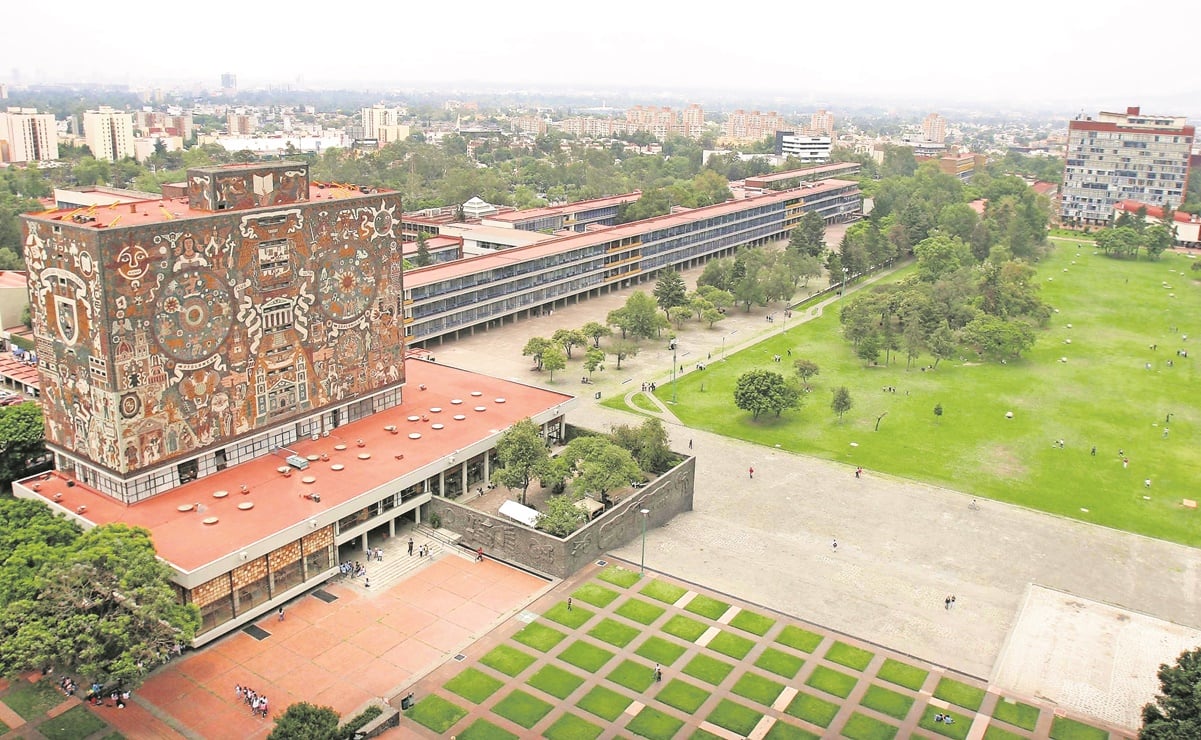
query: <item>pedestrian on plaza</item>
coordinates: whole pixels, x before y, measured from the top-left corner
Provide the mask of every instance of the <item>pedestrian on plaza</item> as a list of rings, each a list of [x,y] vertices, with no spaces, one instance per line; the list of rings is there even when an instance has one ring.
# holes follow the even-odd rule
[[[694,440],[690,439],[688,445],[689,450],[693,449],[693,441]]]
[[[278,610],[278,621],[281,622],[285,620],[285,614],[284,609],[281,605]]]
[[[950,600],[950,604],[953,608],[956,602],[956,597],[955,595],[951,595]]]
[[[573,601],[571,597],[569,597],[567,601],[567,607],[568,611],[572,611],[573,607]]]
[[[409,556],[413,556],[414,542],[411,536],[408,540],[408,552]]]
[[[837,552],[838,545],[837,540],[835,537],[832,541],[832,551]]]
[[[862,467],[857,467],[855,472],[855,476],[857,479],[861,478],[862,473],[863,471]]]
[[[754,474],[754,470],[753,466],[748,468],[748,472],[750,480],[751,479],[753,479]]]
[[[235,684],[235,692],[237,700],[242,700],[243,696],[243,689],[240,684]],[[95,690],[93,687],[93,693]]]
[[[484,558],[483,548],[482,546],[477,548],[476,555],[476,562],[482,562]]]

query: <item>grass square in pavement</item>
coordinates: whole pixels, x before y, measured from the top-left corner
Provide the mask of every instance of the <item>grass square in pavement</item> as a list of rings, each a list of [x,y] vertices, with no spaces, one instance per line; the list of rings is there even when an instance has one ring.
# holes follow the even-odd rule
[[[899,720],[905,719],[914,702],[912,697],[873,684],[868,688],[860,702],[863,706],[870,708]]]
[[[838,641],[830,647],[825,656],[827,660],[846,666],[858,671],[864,670],[870,663],[875,653]]]
[[[633,720],[626,725],[626,729],[650,740],[668,740],[674,737],[683,726],[683,721],[650,707],[644,707]]]
[[[407,716],[412,720],[439,734],[445,733],[452,726],[468,713],[465,709],[435,694],[430,694],[421,699],[407,712]]]
[[[754,647],[755,642],[747,638],[722,630],[708,643],[707,648],[737,659],[742,659]]]
[[[479,718],[456,736],[457,740],[519,740],[519,736],[492,723],[485,719]]]
[[[742,737],[748,737],[763,716],[760,712],[728,699],[722,699],[716,708],[707,716],[707,721],[731,731]]]
[[[548,651],[566,637],[564,633],[537,622],[532,622],[518,632],[513,636],[514,640],[542,652]]]
[[[719,600],[700,594],[698,594],[684,607],[687,611],[715,620],[722,616],[729,609],[730,605]]]
[[[638,655],[654,662],[666,665],[672,665],[687,649],[675,643],[656,636],[651,636],[634,652]]]
[[[553,740],[593,740],[603,732],[603,728],[573,714],[569,712],[561,716],[543,733],[543,737]]]
[[[844,699],[851,693],[858,681],[858,678],[824,666],[817,666],[806,682],[808,685]]]
[[[603,686],[595,686],[583,697],[577,702],[577,706],[609,722],[613,721],[622,714],[632,701],[629,697]]]
[[[576,589],[572,594],[574,601],[581,601],[592,605],[601,608],[608,606],[612,601],[618,597],[618,592],[595,583],[587,583]]]
[[[591,673],[598,670],[613,657],[614,653],[605,649],[582,640],[578,640],[559,653],[559,659]]]
[[[819,634],[791,625],[786,625],[775,641],[806,653],[812,653],[820,644],[823,638]]]
[[[730,625],[741,630],[760,636],[765,635],[776,622],[776,620],[754,612],[743,609],[730,621]]]
[[[633,585],[639,581],[640,577],[638,573],[620,566],[615,565],[611,565],[601,571],[596,575],[599,579],[623,588],[627,588]]]
[[[955,711],[940,709],[933,706],[927,706],[919,722],[920,727],[943,736],[959,740],[966,738],[972,724],[972,717]],[[955,721],[950,724],[943,722],[935,722],[934,717],[939,714],[950,717]]]
[[[1109,737],[1109,733],[1103,730],[1066,717],[1055,717],[1052,724],[1050,735],[1051,740],[1105,740]]]
[[[106,728],[107,724],[82,705],[78,705],[68,710],[62,714],[45,722],[38,726],[37,731],[48,740],[76,740],[80,738],[85,738]]]
[[[948,702],[973,711],[977,710],[983,701],[986,693],[984,689],[968,685],[950,678],[944,677],[937,686],[934,692],[934,696]]]
[[[887,657],[877,673],[877,677],[884,680],[916,691],[921,690],[928,675],[928,671]]]
[[[997,703],[993,713],[993,717],[1018,727],[1028,730],[1033,731],[1040,715],[1039,708],[1026,704],[1001,697]]]
[[[520,689],[516,689],[491,708],[493,712],[523,727],[529,729],[551,711],[554,706]]]
[[[476,704],[481,703],[503,686],[503,682],[472,667],[469,667],[445,683],[444,688]]]
[[[646,584],[640,591],[641,594],[653,599],[670,604],[673,604],[681,598],[687,591],[687,589],[665,581],[656,579]]]
[[[694,643],[709,627],[699,621],[683,615],[674,615],[659,629],[661,631]]]
[[[565,601],[556,604],[543,613],[543,617],[573,629],[577,629],[590,619],[596,613],[591,610],[582,607],[577,604],[573,604],[572,608],[568,609]]]
[[[590,636],[618,647],[623,648],[635,639],[641,633],[639,629],[616,621],[612,619],[606,618],[586,633]]]
[[[3,697],[3,702],[24,719],[28,721],[39,718],[44,715],[51,709],[64,701],[66,697],[48,680],[43,680],[33,683],[22,680],[13,682],[12,687],[7,695]]]
[[[656,696],[656,700],[689,714],[693,713],[710,697],[710,692],[702,688],[678,679],[671,679]]]
[[[644,692],[654,681],[653,667],[627,659],[620,664],[607,676],[608,680],[637,692]]]
[[[487,653],[480,659],[480,663],[509,676],[514,677],[518,675],[537,659],[531,655],[508,645],[500,645]]]
[[[623,617],[647,626],[652,623],[664,613],[667,609],[636,598],[630,598],[616,609],[615,613]]]
[[[983,736],[983,740],[1027,740],[1028,736],[1009,730],[1003,728],[994,723],[990,723]]]
[[[733,665],[704,654],[698,654],[682,668],[683,673],[704,681],[715,686],[721,683],[733,669]]]
[[[840,705],[804,692],[799,692],[785,709],[785,713],[821,727],[828,727],[840,710]]]
[[[541,690],[559,699],[564,699],[568,696],[583,683],[584,679],[575,674],[552,665],[545,665],[536,672],[526,683],[531,686]]]
[[[784,685],[756,673],[746,672],[738,680],[732,688],[733,693],[761,704],[770,707],[783,690]]]
[[[783,720],[777,720],[764,736],[764,740],[819,740],[820,735],[816,734],[804,729],[791,724]]]
[[[896,735],[899,728],[890,724],[856,712],[845,723],[842,730],[842,736],[856,740],[892,740]]]
[[[715,734],[706,730],[697,728],[688,740],[725,740],[724,736]]]
[[[794,678],[804,663],[803,659],[768,646],[755,662],[757,667],[787,678]]]

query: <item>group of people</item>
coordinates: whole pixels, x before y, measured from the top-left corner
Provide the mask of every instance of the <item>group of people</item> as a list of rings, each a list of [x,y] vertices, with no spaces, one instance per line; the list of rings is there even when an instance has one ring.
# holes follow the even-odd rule
[[[73,696],[77,689],[77,687],[73,679],[65,675],[59,684],[60,688],[64,691],[67,696]]]
[[[383,558],[383,553],[382,548],[367,549],[366,556],[369,562],[373,560],[382,562]]]
[[[126,704],[130,697],[130,692],[118,686],[110,692],[108,706],[114,706],[120,709],[125,708]],[[93,683],[85,696],[86,700],[94,706],[105,706],[102,686],[98,683]],[[75,687],[75,683],[66,677],[61,685],[66,691],[66,685],[68,682],[71,687],[69,694],[73,694]]]
[[[240,684],[235,686],[235,694],[238,699],[244,701],[252,709],[252,714],[266,718],[269,712],[268,705],[268,698],[264,695],[258,695],[254,690],[247,687],[242,687]]]
[[[366,569],[359,561],[355,561],[352,563],[347,561],[339,564],[339,570],[341,574],[345,576],[348,575],[353,578],[366,575]]]
[[[953,724],[955,719],[951,716],[952,715],[939,713],[934,716],[934,721],[938,723]]]

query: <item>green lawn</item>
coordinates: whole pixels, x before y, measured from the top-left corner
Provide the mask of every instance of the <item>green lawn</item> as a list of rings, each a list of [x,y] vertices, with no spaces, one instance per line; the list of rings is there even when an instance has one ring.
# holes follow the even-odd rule
[[[702,688],[678,679],[672,679],[655,697],[658,701],[690,714],[695,712],[710,696],[710,692]]]
[[[584,679],[572,673],[552,665],[546,665],[540,669],[525,683],[559,699],[564,699],[577,689],[584,681]]]
[[[762,713],[728,699],[722,699],[712,713],[708,716],[707,721],[736,733],[740,736],[747,737],[763,716]]]
[[[886,366],[866,368],[841,336],[837,303],[826,308],[821,316],[680,378],[673,412],[684,425],[845,463],[881,471],[1087,521],[1194,546],[1201,545],[1196,512],[1180,508],[1180,495],[1154,495],[1144,501],[1140,481],[1151,477],[1155,491],[1188,491],[1195,464],[1187,435],[1161,436],[1166,413],[1175,413],[1172,423],[1187,431],[1201,425],[1201,409],[1192,390],[1201,384],[1200,357],[1181,358],[1174,353],[1184,346],[1179,334],[1201,337],[1201,291],[1188,271],[1194,261],[1169,253],[1156,262],[1117,260],[1094,254],[1091,247],[1062,244],[1038,265],[1042,298],[1057,310],[1031,351],[1009,363],[979,362],[974,354],[943,361],[932,373],[919,370],[935,363],[929,355],[920,356],[909,370],[903,351]],[[751,368],[781,369],[770,357],[790,351],[818,363],[820,371],[802,409],[753,420],[731,404],[735,379]],[[841,421],[828,406],[831,388],[847,385],[856,405]],[[1131,459],[1127,470],[1117,457],[1119,447]],[[666,384],[658,392],[661,399],[672,393]],[[944,408],[942,417],[931,413],[936,404]],[[1061,450],[1051,442],[1061,438],[1067,443]],[[877,416],[888,414],[875,432]]]
[[[682,615],[674,615],[662,626],[661,631],[673,635],[689,642],[693,642],[707,631],[708,627],[699,621]]]
[[[600,669],[607,661],[613,657],[614,653],[605,649],[581,640],[573,643],[559,654],[559,659],[592,673]]]
[[[807,653],[812,653],[822,641],[822,637],[817,634],[789,624],[783,628],[776,641],[782,644]]]
[[[790,715],[822,727],[827,727],[840,710],[840,705],[803,692],[799,692],[784,711]]]
[[[588,583],[577,589],[571,594],[575,601],[582,601],[597,607],[602,608],[607,606],[619,595],[616,591],[594,583]]]
[[[775,681],[754,673],[747,672],[742,675],[731,689],[733,693],[761,704],[770,707],[783,690],[784,685]]]
[[[435,694],[430,694],[418,701],[408,712],[408,717],[418,723],[439,734],[444,733],[468,713],[464,709]]]
[[[607,721],[612,722],[624,712],[632,700],[624,695],[603,686],[595,686],[577,703],[579,707]]]
[[[877,674],[879,678],[904,687],[917,691],[921,689],[928,675],[928,671],[887,657]]]
[[[644,393],[640,392],[635,394],[630,398],[636,408],[645,411],[658,415],[660,412],[659,407],[652,401],[645,397]]]
[[[804,660],[768,646],[755,662],[755,666],[787,678],[793,678],[804,664]]]
[[[66,699],[65,695],[52,685],[50,681],[43,680],[33,684],[23,680],[13,682],[12,687],[3,700],[10,708],[27,721],[39,718]]]
[[[62,714],[39,725],[37,730],[49,740],[74,740],[87,737],[103,729],[107,726],[105,722],[96,716],[85,707],[81,705],[72,708]]]
[[[986,693],[984,689],[968,685],[950,678],[943,677],[934,691],[934,696],[949,702],[973,711],[977,710],[983,701]]]
[[[703,654],[698,654],[682,668],[683,673],[697,678],[715,686],[721,683],[732,670],[734,666],[730,664]]]
[[[657,636],[652,636],[639,646],[635,653],[640,656],[652,661],[665,665],[671,665],[685,652],[686,648]]]
[[[640,592],[644,595],[665,603],[673,604],[688,591],[683,587],[660,580],[653,580],[645,585]]]
[[[1027,730],[1033,731],[1040,715],[1040,710],[1036,707],[1024,703],[1008,700],[1002,697],[997,703],[992,716],[997,719]]]
[[[865,693],[860,703],[867,707],[900,720],[905,719],[914,702],[912,697],[872,684]]]
[[[499,702],[493,706],[492,711],[497,714],[525,728],[530,728],[554,708],[551,704],[531,695],[520,689],[516,689]]]
[[[596,575],[598,578],[612,584],[623,588],[627,588],[637,583],[640,578],[638,573],[627,569],[621,566],[611,565],[606,568]]]
[[[683,725],[683,721],[659,711],[650,707],[644,707],[632,721],[626,726],[628,730],[651,740],[668,740],[674,737]]]
[[[524,652],[507,645],[501,645],[488,652],[479,660],[482,664],[507,675],[513,677],[519,674],[535,661],[534,657]]]
[[[502,686],[503,682],[474,668],[467,668],[444,684],[444,688],[476,704],[483,702]]]
[[[614,611],[615,613],[626,618],[644,625],[650,625],[665,612],[664,608],[636,598],[630,598]]]
[[[713,620],[720,618],[728,610],[730,605],[727,603],[707,596],[699,594],[685,606],[685,610]]]
[[[564,633],[537,622],[532,622],[514,635],[512,639],[542,652],[548,651],[566,637]]]
[[[827,660],[846,666],[858,671],[862,671],[867,667],[874,656],[872,652],[840,642],[836,642],[827,652],[825,656]]]
[[[843,728],[842,735],[853,740],[890,740],[895,737],[899,728],[887,723],[856,712],[847,721]]]
[[[762,637],[775,623],[774,619],[752,612],[746,610],[742,610],[730,621],[730,625],[737,628]]]
[[[1108,732],[1065,717],[1055,717],[1053,721],[1050,736],[1054,740],[1105,740],[1110,736]]]
[[[919,723],[920,727],[955,740],[964,740],[970,729],[972,721],[970,716],[951,711],[939,709],[928,705]],[[950,724],[943,722],[935,722],[934,717],[939,714],[953,717],[954,722]]]
[[[589,620],[596,613],[573,603],[569,610],[567,603],[563,601],[554,605],[542,615],[547,618],[572,629],[576,629]]]
[[[764,737],[764,740],[818,740],[821,736],[781,720],[774,723]]]
[[[813,687],[844,699],[849,695],[854,688],[858,680],[856,677],[822,666],[817,666],[806,683]]]
[[[550,740],[593,740],[603,732],[603,728],[587,721],[569,712],[559,717],[542,735]]]
[[[984,735],[984,740],[1025,740],[1027,736],[1004,729],[995,724],[990,724],[987,728]]]
[[[477,720],[456,736],[460,740],[518,740],[519,736],[481,718]]]
[[[747,638],[725,631],[721,631],[708,643],[707,648],[737,659],[741,659],[754,647],[755,642]]]
[[[618,667],[608,674],[608,680],[637,692],[644,692],[654,681],[653,667],[627,659],[621,663]]]
[[[642,632],[637,628],[606,618],[589,631],[588,635],[618,647],[625,647]]]

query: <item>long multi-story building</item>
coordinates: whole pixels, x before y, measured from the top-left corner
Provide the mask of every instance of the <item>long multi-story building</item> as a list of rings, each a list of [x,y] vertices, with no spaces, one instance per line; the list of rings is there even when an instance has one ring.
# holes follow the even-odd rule
[[[1156,206],[1176,207],[1184,200],[1189,174],[1189,156],[1195,133],[1195,126],[1187,125],[1185,117],[1142,114],[1139,107],[1130,107],[1123,113],[1101,112],[1097,118],[1081,117],[1070,121],[1060,212],[1063,223],[1086,225],[1104,225],[1110,223],[1115,203],[1130,200]]]
[[[946,135],[946,122],[944,118],[937,113],[931,113],[924,118],[921,125],[921,132],[924,141],[940,144],[945,143]]]
[[[830,159],[832,148],[831,136],[825,135],[798,134],[791,131],[777,131],[775,135],[776,145],[776,154],[780,156],[797,158],[803,162],[825,162]]]
[[[778,131],[790,129],[783,116],[775,112],[770,112],[765,114],[758,111],[747,111],[739,109],[730,113],[722,126],[723,140],[738,142],[757,141],[769,137],[774,137]]]
[[[835,123],[835,115],[823,109],[820,109],[812,114],[810,118],[809,132],[816,134],[823,134],[831,137],[834,135]]]
[[[29,162],[53,161],[58,159],[57,133],[54,114],[38,114],[36,108],[10,108],[4,113],[0,113],[0,161],[21,163]]]
[[[120,112],[106,106],[101,106],[98,110],[86,111],[83,117],[84,139],[94,157],[99,160],[115,161],[134,156],[133,127],[132,114]]]
[[[136,111],[134,115],[134,127],[140,136],[147,137],[162,135],[178,137],[185,143],[191,141],[194,133],[194,127],[193,116],[191,112],[184,112],[176,115],[159,111]]]
[[[411,271],[405,284],[406,334],[409,342],[419,343],[472,332],[620,288],[656,275],[660,270],[689,268],[714,257],[732,254],[737,248],[786,238],[806,211],[817,211],[829,222],[851,219],[861,212],[862,201],[857,182],[824,179],[790,190],[760,194],[741,199],[547,241]]]

